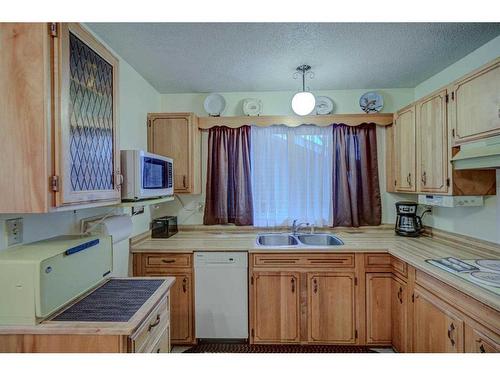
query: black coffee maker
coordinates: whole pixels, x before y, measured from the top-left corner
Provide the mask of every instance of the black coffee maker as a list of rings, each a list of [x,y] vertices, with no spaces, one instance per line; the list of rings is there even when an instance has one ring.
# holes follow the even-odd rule
[[[397,235],[403,236],[414,237],[418,237],[424,230],[422,222],[422,218],[426,212],[430,212],[430,208],[424,211],[421,216],[418,216],[417,213],[418,204],[414,202],[408,201],[401,201],[396,203],[396,209],[397,215],[395,227],[395,231]]]

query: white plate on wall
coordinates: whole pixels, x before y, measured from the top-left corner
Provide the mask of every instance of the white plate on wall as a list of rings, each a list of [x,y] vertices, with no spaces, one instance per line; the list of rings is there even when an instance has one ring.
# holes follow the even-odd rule
[[[207,96],[204,102],[204,108],[207,113],[211,116],[220,116],[223,112],[225,108],[226,104],[226,102],[223,96],[219,94],[215,93],[212,93]]]
[[[316,99],[315,111],[317,115],[327,115],[332,113],[333,112],[334,104],[331,98],[330,98],[326,96],[317,96]]]
[[[359,100],[359,104],[362,110],[366,113],[376,113],[382,110],[384,104],[382,96],[376,92],[367,92],[361,96]]]
[[[248,116],[259,116],[262,112],[262,103],[260,99],[248,98],[243,100],[243,113]]]

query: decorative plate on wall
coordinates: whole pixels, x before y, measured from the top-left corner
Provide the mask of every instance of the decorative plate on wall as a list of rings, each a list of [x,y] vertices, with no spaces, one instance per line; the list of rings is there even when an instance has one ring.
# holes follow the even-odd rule
[[[223,112],[225,108],[226,104],[226,102],[223,96],[219,94],[215,93],[212,93],[207,96],[204,102],[204,107],[205,111],[210,115],[208,116],[220,116]]]
[[[259,116],[262,112],[262,103],[260,99],[248,98],[243,100],[243,113],[248,116]]]
[[[376,92],[367,92],[360,97],[359,104],[361,108],[364,112],[369,113],[379,112],[382,110],[383,106],[384,105],[382,96]]]
[[[317,96],[316,99],[315,111],[317,115],[327,115],[332,113],[333,112],[334,104],[331,98],[330,98],[326,96]]]

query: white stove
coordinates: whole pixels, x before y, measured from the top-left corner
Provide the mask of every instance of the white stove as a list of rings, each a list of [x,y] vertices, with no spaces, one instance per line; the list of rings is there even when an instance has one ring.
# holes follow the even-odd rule
[[[482,287],[500,296],[500,259],[494,259],[462,260],[452,257],[446,257],[448,258],[432,259],[425,260],[428,263],[438,267],[459,277]]]

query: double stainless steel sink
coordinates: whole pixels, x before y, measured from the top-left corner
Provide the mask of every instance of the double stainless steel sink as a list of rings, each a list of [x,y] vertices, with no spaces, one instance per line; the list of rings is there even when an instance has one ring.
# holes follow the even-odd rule
[[[257,235],[257,245],[265,247],[331,247],[345,244],[339,238],[333,235],[321,233],[313,234],[303,234],[281,233],[265,233]]]

